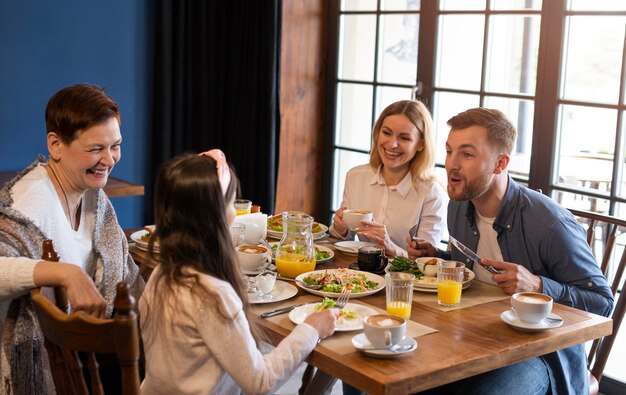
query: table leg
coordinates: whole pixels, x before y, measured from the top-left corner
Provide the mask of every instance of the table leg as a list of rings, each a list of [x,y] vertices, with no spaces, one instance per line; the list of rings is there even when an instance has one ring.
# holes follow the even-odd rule
[[[319,369],[316,369],[315,375],[305,390],[303,394],[307,395],[330,394],[334,385],[337,380],[338,379]]]

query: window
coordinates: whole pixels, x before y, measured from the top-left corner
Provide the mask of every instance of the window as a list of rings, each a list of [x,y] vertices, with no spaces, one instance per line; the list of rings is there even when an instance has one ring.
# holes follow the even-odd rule
[[[326,200],[324,207],[329,220],[341,201],[345,174],[351,167],[368,162],[373,122],[384,107],[394,101],[411,98],[412,93],[428,105],[433,114],[437,138],[437,171],[443,175],[444,148],[448,130],[446,120],[461,111],[476,106],[497,108],[506,113],[518,129],[519,135],[509,170],[515,179],[547,194],[567,207],[626,217],[626,127],[624,119],[626,111],[626,0],[620,0],[346,0],[332,2],[336,47],[331,46],[327,104],[329,108],[328,128],[333,135],[327,148],[329,167],[325,173],[332,181],[324,189]],[[626,375],[619,371],[620,361],[613,355],[604,374],[626,383]]]

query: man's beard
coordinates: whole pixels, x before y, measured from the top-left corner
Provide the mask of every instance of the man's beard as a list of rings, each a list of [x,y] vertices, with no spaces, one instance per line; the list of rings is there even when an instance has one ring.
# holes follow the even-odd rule
[[[450,186],[448,186],[447,190],[449,198],[454,201],[462,201],[471,200],[483,194],[489,189],[490,183],[490,178],[491,174],[483,174],[482,177],[475,180],[469,184],[465,178],[461,178],[463,182],[463,187],[459,193],[455,194],[452,193]]]

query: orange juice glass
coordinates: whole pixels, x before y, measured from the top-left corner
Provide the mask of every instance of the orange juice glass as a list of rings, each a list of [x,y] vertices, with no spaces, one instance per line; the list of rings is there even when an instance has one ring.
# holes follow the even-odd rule
[[[413,285],[415,277],[414,274],[398,272],[390,272],[385,275],[386,287],[386,305],[388,314],[400,317],[406,319],[410,319],[413,290]]]
[[[461,262],[449,261],[438,262],[437,278],[438,284],[437,288],[438,304],[444,307],[454,307],[460,305],[462,290],[462,286],[465,273],[465,265]]]
[[[386,309],[388,314],[402,318],[409,319],[411,314],[411,304],[403,301],[393,301],[387,304]]]

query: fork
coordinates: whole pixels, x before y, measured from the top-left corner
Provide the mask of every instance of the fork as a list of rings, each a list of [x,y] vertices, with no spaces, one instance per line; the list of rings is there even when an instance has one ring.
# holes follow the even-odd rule
[[[417,240],[418,226],[418,224],[415,224],[414,226],[410,228],[409,233],[410,236],[413,241]]]
[[[344,308],[348,302],[348,301],[350,297],[350,290],[346,287],[344,287],[341,292],[341,294],[336,301],[334,307],[340,310]]]

